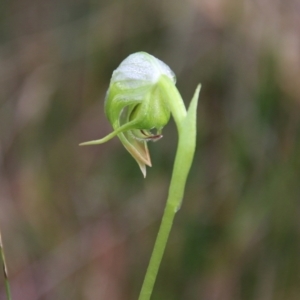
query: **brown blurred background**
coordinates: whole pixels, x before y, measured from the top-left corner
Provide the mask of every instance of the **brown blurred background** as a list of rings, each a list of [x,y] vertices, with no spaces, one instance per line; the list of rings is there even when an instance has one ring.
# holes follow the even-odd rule
[[[134,52],[146,51],[166,62],[177,75],[178,87],[185,101],[189,102],[198,83],[203,83],[198,112],[198,138],[196,155],[188,181],[183,205],[177,216],[153,294],[152,300],[300,300],[300,3],[296,0],[223,0],[158,1],[12,0],[0,2],[0,225],[8,264],[13,300],[128,300],[137,299],[161,218],[169,184],[176,147],[177,135],[173,121],[166,127],[162,141],[149,144],[153,166],[144,180],[136,163],[116,139],[106,144],[92,147],[77,147],[80,142],[100,138],[112,130],[104,115],[103,107],[105,94],[112,72],[126,56]],[[2,273],[0,274],[0,300],[5,299]]]

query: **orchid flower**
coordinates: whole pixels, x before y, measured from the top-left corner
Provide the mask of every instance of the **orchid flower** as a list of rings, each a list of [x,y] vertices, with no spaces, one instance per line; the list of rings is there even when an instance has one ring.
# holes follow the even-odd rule
[[[168,122],[170,118],[170,110],[165,91],[161,88],[160,81],[162,77],[166,77],[175,86],[176,79],[172,70],[163,62],[151,55],[144,52],[138,52],[127,57],[113,73],[107,93],[105,103],[105,113],[112,126],[114,131],[102,139],[83,143],[80,145],[94,145],[103,143],[117,135],[124,146],[137,162],[145,178],[146,176],[146,166],[151,166],[151,161],[147,145],[147,141],[158,141],[162,136],[162,129]]]
[[[168,197],[163,217],[145,277],[138,300],[149,300],[151,296],[158,271],[175,216],[181,205],[184,194],[185,185],[194,155],[196,143],[196,119],[197,105],[200,89],[200,84],[197,88],[187,111],[184,103],[175,85],[176,80],[173,71],[163,62],[151,55],[144,52],[138,52],[127,57],[113,73],[105,102],[105,113],[112,126],[114,131],[101,139],[83,143],[79,145],[92,145],[101,144],[116,136],[120,139],[124,146],[137,162],[145,178],[146,175],[146,166],[152,166],[147,146],[147,141],[156,141],[162,137],[162,130],[169,120],[171,114],[174,119],[178,132],[178,144]]]

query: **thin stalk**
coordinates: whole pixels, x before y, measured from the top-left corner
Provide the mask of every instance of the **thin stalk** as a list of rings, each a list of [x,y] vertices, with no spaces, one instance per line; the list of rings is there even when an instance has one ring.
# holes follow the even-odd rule
[[[7,300],[11,300],[12,299],[11,295],[10,286],[9,282],[8,277],[7,269],[5,256],[3,246],[1,234],[1,231],[0,234],[0,254],[2,262],[4,278],[5,287]]]
[[[195,93],[186,116],[179,123],[175,121],[178,129],[179,137],[177,150],[168,197],[162,220],[147,270],[139,297],[139,300],[149,300],[151,296],[157,275],[160,265],[170,233],[175,215],[179,209],[183,198],[186,181],[192,162],[194,154],[196,142],[196,112],[198,96],[200,91],[200,86],[198,86]],[[182,101],[181,97],[178,93],[179,100]]]

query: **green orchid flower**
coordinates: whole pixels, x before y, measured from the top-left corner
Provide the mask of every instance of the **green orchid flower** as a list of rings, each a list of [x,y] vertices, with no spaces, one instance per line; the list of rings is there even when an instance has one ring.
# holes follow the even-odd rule
[[[114,131],[102,139],[84,143],[80,145],[92,145],[104,143],[117,135],[125,147],[138,163],[145,178],[146,175],[146,166],[152,166],[147,146],[147,141],[156,141],[162,137],[162,130],[172,114],[177,128],[179,137],[174,166],[167,200],[161,224],[154,247],[138,300],[149,300],[151,296],[158,271],[175,216],[181,205],[187,178],[193,160],[196,144],[196,126],[197,106],[200,89],[199,84],[195,92],[187,111],[181,96],[175,85],[175,75],[169,67],[157,58],[144,52],[138,52],[125,59],[113,73],[105,102],[105,113],[113,127]]]
[[[167,100],[168,94],[160,84],[161,78],[167,78],[171,85],[175,85],[176,79],[172,70],[164,63],[150,54],[143,52],[138,52],[127,57],[113,73],[110,83],[105,102],[105,113],[112,126],[114,131],[102,139],[83,143],[79,145],[94,145],[103,143],[117,135],[124,146],[137,162],[145,178],[146,175],[146,166],[151,166],[151,161],[147,145],[147,141],[158,141],[162,136],[162,129],[168,122],[170,118],[170,112],[169,101]]]

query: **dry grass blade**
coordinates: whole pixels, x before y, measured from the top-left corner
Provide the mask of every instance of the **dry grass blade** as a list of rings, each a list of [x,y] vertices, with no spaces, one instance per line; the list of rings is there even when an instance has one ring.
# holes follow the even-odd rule
[[[13,299],[11,297],[10,285],[9,284],[7,268],[6,263],[4,252],[2,240],[1,230],[0,232],[0,248],[2,264],[3,268],[3,272],[5,285],[7,299],[9,300]]]

